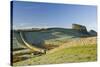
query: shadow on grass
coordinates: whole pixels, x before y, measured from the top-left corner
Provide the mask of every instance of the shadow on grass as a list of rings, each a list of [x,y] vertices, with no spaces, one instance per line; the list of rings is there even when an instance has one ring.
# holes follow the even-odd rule
[[[16,56],[14,57],[13,58],[13,63],[20,62],[18,61],[23,61],[29,59],[31,57],[22,57]]]

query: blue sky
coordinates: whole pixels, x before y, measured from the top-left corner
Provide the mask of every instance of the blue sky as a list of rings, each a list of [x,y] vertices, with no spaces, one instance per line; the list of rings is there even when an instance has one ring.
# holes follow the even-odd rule
[[[81,24],[86,26],[88,30],[93,29],[97,31],[97,7],[95,6],[80,5],[66,4],[57,4],[47,3],[31,2],[17,1],[13,1],[13,28],[40,28],[55,27],[67,28],[71,28],[71,25],[74,23]]]

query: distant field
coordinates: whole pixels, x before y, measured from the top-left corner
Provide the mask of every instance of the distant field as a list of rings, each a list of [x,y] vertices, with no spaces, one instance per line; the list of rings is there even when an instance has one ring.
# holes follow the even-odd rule
[[[30,65],[45,64],[51,64],[62,63],[66,63],[81,62],[85,62],[96,61],[97,59],[97,42],[96,37],[90,37],[86,38],[82,38],[74,40],[70,41],[72,42],[66,43],[65,43],[61,46],[57,48],[53,49],[49,51],[46,52],[48,53],[41,56],[34,56],[30,55],[32,56],[28,59],[17,62],[13,64],[14,66],[19,65]]]

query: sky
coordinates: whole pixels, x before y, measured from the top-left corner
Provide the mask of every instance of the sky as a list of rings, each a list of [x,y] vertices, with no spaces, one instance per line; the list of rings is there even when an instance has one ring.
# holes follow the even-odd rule
[[[92,29],[96,31],[97,31],[97,6],[89,5],[82,5],[66,4],[50,3],[34,2],[17,1],[13,1],[13,27],[14,29],[27,28],[45,28],[56,27],[67,28],[71,28],[71,27],[73,23],[78,24],[85,25],[89,31],[90,30]]]

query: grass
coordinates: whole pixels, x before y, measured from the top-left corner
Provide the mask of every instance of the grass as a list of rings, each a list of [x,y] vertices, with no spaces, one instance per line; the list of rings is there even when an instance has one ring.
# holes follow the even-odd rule
[[[78,31],[70,29],[60,29],[56,28],[58,29],[52,29],[48,31],[36,32],[32,33],[34,32],[27,32],[25,35],[27,36],[26,39],[28,42],[33,43],[33,42],[37,44],[38,43],[40,44],[37,46],[40,46],[42,42],[42,44],[49,48],[55,48],[53,49],[52,49],[46,52],[47,53],[40,56],[36,55],[33,55],[31,51],[23,50],[18,48],[19,46],[15,43],[18,41],[16,41],[12,44],[16,45],[12,47],[17,47],[17,49],[13,50],[13,66],[17,66],[30,65],[48,64],[52,64],[65,63],[70,63],[81,62],[85,62],[96,61],[97,59],[97,48],[96,37],[85,37],[83,38],[77,37],[84,34],[78,32]],[[24,43],[20,41],[20,38],[18,38],[21,43],[23,44]],[[16,52],[17,51],[19,52]]]
[[[91,44],[93,45],[89,44],[87,45],[79,45],[72,47],[60,49],[52,53],[48,53],[44,55],[38,57],[34,57],[27,60],[15,63],[14,62],[14,66],[19,65],[30,65],[45,64],[50,64],[65,63],[70,63],[74,62],[72,63],[77,62],[83,62],[96,61],[97,59],[97,50],[96,46],[97,48],[96,44]]]

